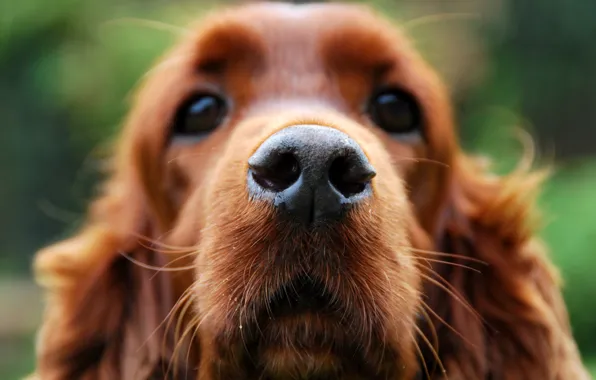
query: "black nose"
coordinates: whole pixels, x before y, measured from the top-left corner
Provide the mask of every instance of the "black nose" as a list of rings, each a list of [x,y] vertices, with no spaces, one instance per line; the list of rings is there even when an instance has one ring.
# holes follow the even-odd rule
[[[339,219],[349,207],[372,195],[370,181],[377,174],[358,144],[346,134],[336,129],[314,125],[298,125],[285,128],[269,137],[249,159],[248,188],[252,196],[259,199],[269,199],[278,208],[291,218],[307,225],[319,222]]]

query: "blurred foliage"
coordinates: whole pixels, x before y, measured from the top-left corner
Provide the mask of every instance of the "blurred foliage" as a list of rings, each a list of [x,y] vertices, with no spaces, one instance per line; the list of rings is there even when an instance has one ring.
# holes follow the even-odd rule
[[[122,20],[128,17],[163,20],[169,22],[197,12],[189,12],[182,3],[173,13],[171,4],[160,2],[131,2],[121,5],[116,1],[95,2],[72,0],[57,0],[50,4],[37,0],[25,0],[11,3],[3,2],[0,11],[0,68],[3,76],[0,91],[0,109],[5,127],[0,130],[1,151],[10,158],[0,161],[0,172],[8,179],[0,189],[1,224],[2,242],[0,268],[5,271],[28,270],[29,262],[21,257],[29,257],[41,245],[57,238],[75,225],[90,196],[91,185],[97,181],[98,159],[105,150],[105,142],[117,129],[128,107],[127,100],[130,91],[155,59],[177,36],[173,33],[141,25],[133,20]]]
[[[13,337],[0,340],[0,375],[2,379],[11,380],[21,379],[26,375],[31,373],[34,366],[34,339],[30,336],[25,337]]]
[[[561,167],[559,172],[546,187],[542,201],[551,218],[543,232],[544,239],[549,243],[553,256],[563,275],[564,283],[564,293],[572,321],[573,330],[579,345],[586,352],[593,352],[596,348],[595,342],[596,332],[595,314],[596,308],[596,277],[593,270],[596,266],[596,256],[594,247],[596,240],[596,229],[594,218],[596,211],[595,193],[596,187],[596,161],[575,166]]]
[[[99,177],[100,160],[127,110],[130,92],[155,60],[177,39],[180,31],[166,25],[184,26],[212,6],[215,1],[105,0],[101,2],[77,0],[20,0],[0,2],[0,179],[0,275],[11,273],[27,275],[32,255],[36,249],[68,234],[79,222]],[[536,137],[542,152],[541,161],[554,164],[558,171],[547,184],[540,201],[546,216],[543,234],[565,279],[565,292],[574,332],[585,355],[596,355],[596,277],[592,273],[596,260],[593,247],[596,243],[596,194],[596,148],[594,142],[596,138],[596,45],[591,41],[596,33],[596,3],[588,1],[560,2],[554,0],[494,1],[500,5],[480,9],[480,22],[467,28],[463,36],[482,40],[484,60],[475,61],[474,55],[463,57],[463,46],[427,29],[416,30],[417,44],[439,69],[451,66],[460,77],[450,83],[460,83],[472,69],[482,69],[481,80],[469,81],[466,88],[456,94],[456,107],[464,145],[469,151],[486,153],[495,158],[497,171],[504,172],[513,166],[523,150],[516,136],[516,128],[525,129]],[[0,350],[23,353],[0,363],[0,367],[10,362],[19,374],[30,360],[31,340],[0,342]],[[421,12],[428,14],[450,12],[457,2],[426,1]],[[408,5],[409,1],[376,0],[380,9],[403,19],[410,17],[408,12],[398,12],[395,3]],[[449,57],[441,65],[441,57],[449,53]],[[161,24],[141,20],[159,20]]]

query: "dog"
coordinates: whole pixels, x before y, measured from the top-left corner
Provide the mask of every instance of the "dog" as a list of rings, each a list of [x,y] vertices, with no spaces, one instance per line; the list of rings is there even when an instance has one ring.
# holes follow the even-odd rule
[[[536,234],[534,198],[545,173],[523,167],[503,177],[494,176],[478,159],[465,153],[457,141],[455,121],[446,87],[398,28],[365,5],[256,3],[213,12],[183,38],[151,71],[138,93],[115,152],[111,171],[97,199],[90,205],[87,221],[75,235],[38,252],[34,269],[49,298],[39,336],[36,377],[43,379],[438,379],[467,380],[588,379],[570,329],[557,274]]]

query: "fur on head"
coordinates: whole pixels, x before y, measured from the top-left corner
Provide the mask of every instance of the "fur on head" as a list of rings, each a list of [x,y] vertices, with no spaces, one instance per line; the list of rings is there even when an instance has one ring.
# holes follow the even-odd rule
[[[124,379],[141,378],[258,379],[317,378],[366,379],[588,379],[571,335],[555,272],[533,234],[533,198],[543,176],[525,169],[497,178],[459,148],[447,90],[398,29],[363,6],[337,4],[295,5],[264,3],[218,11],[205,19],[156,65],[139,91],[114,158],[113,169],[100,197],[90,206],[88,221],[74,237],[40,251],[34,268],[49,297],[38,346],[37,374],[44,379]],[[305,124],[329,127],[343,132],[358,144],[377,172],[371,182],[372,196],[349,211],[342,221],[312,229],[281,219],[270,202],[250,196],[247,189],[248,160],[268,137],[288,127]],[[397,89],[408,96],[420,117],[419,128],[406,133],[383,130],[368,111],[371,100],[383,89]],[[180,109],[198,94],[215,94],[225,101],[226,115],[211,132],[182,138],[174,133]]]

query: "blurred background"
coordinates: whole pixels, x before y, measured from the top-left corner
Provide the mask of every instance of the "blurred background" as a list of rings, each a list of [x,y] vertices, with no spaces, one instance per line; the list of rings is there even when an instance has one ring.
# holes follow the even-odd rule
[[[68,235],[80,223],[98,180],[99,160],[111,142],[127,110],[130,93],[141,76],[164,50],[177,40],[181,28],[207,10],[233,1],[175,0],[0,0],[0,379],[18,379],[33,368],[34,331],[41,315],[42,299],[30,276],[31,257],[38,248]],[[562,271],[573,330],[587,364],[596,375],[596,213],[596,42],[596,2],[589,0],[380,0],[369,2],[402,25],[418,47],[444,77],[453,93],[462,140],[467,151],[484,153],[495,159],[495,170],[503,172],[512,168],[523,150],[518,131],[527,130],[537,144],[540,162],[555,165],[556,173],[548,183],[540,200],[545,216],[541,233],[552,249],[552,257]]]

